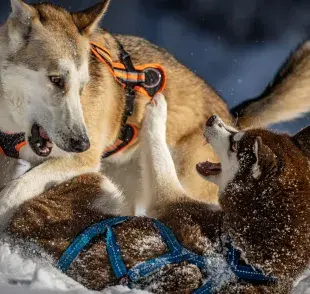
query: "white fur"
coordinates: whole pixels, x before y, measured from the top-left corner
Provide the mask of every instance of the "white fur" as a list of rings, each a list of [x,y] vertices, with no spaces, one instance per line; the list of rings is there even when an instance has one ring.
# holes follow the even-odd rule
[[[142,128],[139,134],[140,138],[140,148],[134,148],[134,150],[126,154],[125,160],[118,160],[117,154],[108,159],[104,159],[103,172],[109,174],[115,180],[121,178],[123,191],[126,196],[129,213],[134,213],[137,215],[145,215],[147,207],[151,205],[157,197],[159,192],[169,194],[168,189],[184,192],[183,188],[178,179],[170,152],[166,142],[166,132],[167,106],[164,96],[160,94],[155,96],[152,103],[146,106]]]
[[[35,116],[37,109],[35,109],[35,105],[40,103],[40,99],[48,95],[46,74],[43,70],[38,72],[28,69],[22,65],[17,66],[12,64],[8,64],[1,68],[1,78],[3,90],[3,96],[1,100],[0,119],[0,129],[7,132],[25,132],[28,134],[31,127],[32,120],[32,116]],[[30,110],[30,114],[26,109],[26,103],[34,98],[37,102]]]
[[[102,196],[96,199],[94,203],[93,204],[93,208],[107,214],[123,214],[127,215],[128,214],[125,200],[122,192],[111,180],[106,177],[103,177],[101,184],[101,188],[103,192]]]
[[[229,182],[233,180],[239,169],[239,163],[235,152],[230,152],[230,137],[233,133],[237,133],[235,136],[239,133],[237,130],[224,124],[224,123],[218,116],[212,127],[206,127],[205,131],[205,135],[212,146],[215,150],[220,159],[222,172],[218,175],[214,176],[212,175],[205,178],[219,186],[219,191],[222,192],[226,187]]]
[[[158,94],[153,98],[153,102],[147,105],[142,128],[140,133],[141,137],[141,159],[143,191],[142,196],[147,199],[146,204],[149,208],[148,213],[152,214],[151,209],[157,204],[162,205],[168,198],[186,194],[178,178],[172,158],[166,142],[166,132],[167,106],[165,98],[162,94]]]
[[[234,141],[239,142],[243,137],[245,133],[241,131],[242,132],[238,132],[235,136],[234,134],[234,139],[233,137]]]
[[[137,199],[141,198],[142,192],[142,180],[140,174],[141,170],[139,160],[139,152],[136,152],[133,157],[130,158],[128,162],[124,163],[123,161],[117,162],[117,165],[114,160],[114,162],[110,162],[109,158],[104,159],[102,165],[102,174],[108,174],[111,179],[115,182],[119,181],[119,179],[122,179],[122,188],[123,192],[126,196],[128,208],[126,213],[133,214],[134,212],[134,207]],[[117,154],[110,157],[111,158],[119,155]]]
[[[256,162],[254,164],[252,168],[252,174],[255,179],[258,179],[260,177],[261,173],[261,172],[258,162],[258,143],[256,140],[253,147],[256,158]]]

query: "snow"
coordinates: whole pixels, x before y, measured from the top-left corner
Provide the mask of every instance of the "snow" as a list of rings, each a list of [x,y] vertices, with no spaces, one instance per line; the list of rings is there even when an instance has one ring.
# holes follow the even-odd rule
[[[96,293],[86,289],[79,284],[62,273],[52,266],[52,260],[36,247],[32,245],[17,245],[7,236],[0,238],[0,294],[51,294],[62,293],[87,294]],[[292,294],[310,294],[310,269],[304,273],[296,283],[295,287]],[[116,286],[104,290],[100,293],[109,294],[125,294],[129,293],[138,294],[148,293],[140,290],[134,290],[121,286]],[[26,255],[25,251],[29,251],[33,253]]]
[[[51,265],[52,263],[49,257],[40,252],[37,248],[33,247],[33,252],[36,252],[31,256],[25,256],[23,246],[13,246],[11,240],[6,236],[0,239],[0,294],[54,294],[59,293],[90,294],[95,292],[86,289],[76,282],[63,274]],[[147,292],[138,290],[130,290],[129,288],[121,286],[116,286],[104,290],[102,293],[107,294],[116,294],[120,293],[125,294],[129,293],[138,294],[148,293]]]

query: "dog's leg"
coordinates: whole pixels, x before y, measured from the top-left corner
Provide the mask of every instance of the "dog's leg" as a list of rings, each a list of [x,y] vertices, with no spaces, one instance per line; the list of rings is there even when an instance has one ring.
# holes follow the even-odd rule
[[[153,214],[151,211],[157,207],[165,204],[165,202],[172,201],[181,196],[185,196],[185,192],[178,178],[172,158],[166,142],[166,133],[167,105],[165,99],[165,97],[161,94],[155,96],[151,103],[146,106],[144,120],[141,132],[141,142],[142,146],[141,151],[142,180],[143,184],[143,195],[146,199],[147,211],[148,215]]]
[[[100,151],[97,155],[92,151],[87,151],[78,155],[72,155],[67,157],[51,159],[40,165],[34,168],[19,178],[9,183],[0,193],[0,231],[4,228],[10,218],[18,206],[24,202],[40,194],[53,185],[70,179],[83,173],[94,172],[98,171],[100,166]]]

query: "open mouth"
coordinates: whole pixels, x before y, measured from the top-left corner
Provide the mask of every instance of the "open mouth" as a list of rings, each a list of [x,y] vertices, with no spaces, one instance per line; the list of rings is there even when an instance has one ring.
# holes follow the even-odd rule
[[[221,164],[219,163],[213,163],[209,161],[204,161],[206,162],[200,162],[196,165],[196,169],[198,173],[204,177],[206,177],[212,175],[217,175],[221,173]],[[209,141],[207,136],[205,134],[205,144],[209,144]]]
[[[203,162],[199,162],[196,166],[196,169],[199,174],[205,177],[212,175],[217,175],[221,173],[221,164],[219,163],[214,163],[207,161]]]
[[[34,152],[39,156],[44,157],[48,156],[51,152],[54,144],[48,136],[46,132],[42,127],[35,123],[34,123],[31,129],[31,136],[28,137],[29,144]]]

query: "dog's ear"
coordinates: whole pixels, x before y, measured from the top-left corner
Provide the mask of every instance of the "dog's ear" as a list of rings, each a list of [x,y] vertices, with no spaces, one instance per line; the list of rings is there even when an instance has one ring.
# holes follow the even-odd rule
[[[106,12],[108,8],[110,1],[111,0],[102,0],[102,1],[95,5],[85,10],[75,13],[72,14],[73,20],[75,24],[79,30],[81,34],[86,35],[90,35],[97,27],[102,18]]]
[[[309,126],[305,128],[292,137],[292,139],[299,149],[300,149],[306,154],[310,157],[310,126]]]
[[[17,19],[21,22],[27,25],[27,22],[30,22],[33,17],[37,16],[37,12],[35,8],[27,4],[21,0],[11,0],[11,4],[12,10],[11,17]]]
[[[253,146],[253,150],[256,160],[256,161],[253,166],[253,176],[255,179],[259,179],[262,175],[265,176],[269,175],[277,171],[277,157],[273,151],[266,145],[263,143],[262,138],[259,136],[257,136]]]
[[[32,6],[27,4],[21,0],[11,0],[12,12],[9,18],[8,25],[8,29],[10,45],[10,49],[15,53],[19,48],[23,46],[24,42],[30,34],[34,19],[38,19],[38,14],[36,9]]]

